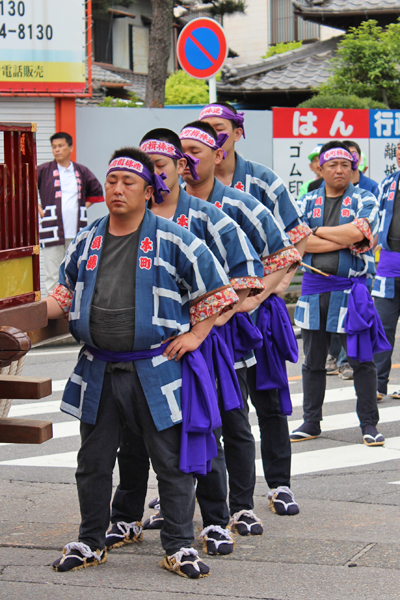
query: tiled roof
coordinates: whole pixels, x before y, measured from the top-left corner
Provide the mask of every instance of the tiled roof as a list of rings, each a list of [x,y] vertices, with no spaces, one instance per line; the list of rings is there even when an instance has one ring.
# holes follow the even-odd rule
[[[367,11],[400,9],[400,0],[292,0],[294,7],[299,10],[307,12],[322,12],[329,13],[346,11]]]
[[[276,90],[277,91],[308,91],[324,82],[330,76],[329,61],[334,54],[337,44],[342,38],[337,37],[324,41],[305,45],[298,49],[268,58],[250,65],[243,65],[232,67],[225,65],[223,73],[223,77],[217,85],[218,92],[259,92]]]
[[[107,88],[107,83],[114,84],[124,84],[123,87],[128,91],[135,92],[140,99],[144,101],[146,87],[147,75],[134,73],[128,69],[117,67],[103,63],[94,63],[92,73],[93,81]]]
[[[107,83],[114,84],[125,84],[129,85],[130,81],[109,70],[102,67],[95,63],[92,63],[92,77],[93,81],[103,85],[106,87]]]

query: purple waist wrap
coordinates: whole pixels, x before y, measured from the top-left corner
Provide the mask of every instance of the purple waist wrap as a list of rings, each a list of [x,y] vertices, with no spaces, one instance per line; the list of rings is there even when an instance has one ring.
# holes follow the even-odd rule
[[[366,277],[348,278],[332,275],[326,277],[316,274],[304,273],[302,287],[302,295],[309,295],[335,291],[342,291],[351,288],[349,296],[347,313],[344,322],[344,328],[347,335],[347,353],[350,358],[362,362],[369,362],[373,360],[373,354],[392,349],[386,338],[380,318],[376,310],[371,296],[366,286]]]
[[[260,332],[253,322],[248,313],[237,313],[224,325],[217,328],[217,332],[224,340],[229,351],[233,361],[237,362],[241,360],[254,349],[262,345],[263,339]]]
[[[215,384],[212,380],[206,363],[199,349],[187,353],[182,358],[182,391],[181,396],[182,418],[182,426],[179,468],[186,473],[192,473],[196,475],[204,475],[211,470],[212,461],[217,455],[217,448],[215,438],[212,432],[221,426],[221,418],[219,412]],[[164,345],[154,349],[125,352],[114,352],[91,347],[86,344],[85,348],[95,357],[106,362],[128,362],[145,359],[149,359],[162,354],[166,346]]]
[[[379,262],[377,268],[377,275],[383,277],[400,277],[400,253],[392,252],[382,249],[380,255]]]
[[[215,329],[212,329],[199,348],[207,366],[212,380],[217,379],[221,402],[224,411],[243,408],[243,402],[240,387],[234,367],[233,360],[225,342]]]
[[[280,410],[283,415],[292,415],[292,407],[285,360],[296,363],[298,359],[298,345],[284,300],[273,294],[260,305],[259,310],[257,325],[263,336],[263,345],[254,352],[257,358],[256,373],[257,390],[278,389],[280,397]]]

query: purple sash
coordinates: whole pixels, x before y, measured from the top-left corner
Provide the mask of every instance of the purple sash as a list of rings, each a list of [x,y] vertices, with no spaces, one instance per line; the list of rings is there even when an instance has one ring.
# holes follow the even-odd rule
[[[226,411],[243,408],[243,402],[240,387],[230,353],[224,341],[214,328],[213,328],[199,348],[209,370],[212,382],[217,378],[223,410]]]
[[[381,277],[400,277],[400,253],[396,252],[391,252],[386,250],[382,248],[381,251],[379,261],[377,268],[377,275]]]
[[[240,361],[253,350],[257,347],[261,346],[263,342],[262,336],[258,328],[256,327],[248,313],[236,313],[225,325],[216,328],[218,333],[224,340],[234,362]]]
[[[217,447],[213,431],[222,425],[218,407],[218,401],[215,388],[205,361],[199,349],[192,352],[187,352],[182,358],[182,392],[181,396],[182,420],[180,459],[179,467],[183,472],[198,475],[204,475],[211,470],[212,459],[217,456]],[[121,352],[115,352],[91,347],[86,344],[85,348],[94,356],[100,360],[114,362],[128,362],[155,357],[161,355],[165,349],[165,345],[152,349],[139,351]]]
[[[369,362],[373,360],[373,354],[392,349],[386,338],[380,318],[373,303],[372,298],[366,286],[366,277],[346,278],[333,275],[326,277],[316,274],[304,273],[302,285],[302,295],[306,295],[350,289],[347,314],[344,320],[344,328],[347,335],[347,353],[350,358],[362,362]]]
[[[257,359],[256,372],[256,382],[258,390],[278,389],[280,397],[280,410],[283,415],[292,415],[292,407],[285,360],[296,363],[298,359],[298,347],[297,342],[284,300],[273,294],[260,305],[257,325],[263,336],[263,345],[254,351]]]

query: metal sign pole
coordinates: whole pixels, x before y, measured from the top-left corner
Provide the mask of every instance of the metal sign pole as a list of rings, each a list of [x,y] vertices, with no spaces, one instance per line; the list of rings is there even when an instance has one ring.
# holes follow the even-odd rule
[[[212,76],[214,77],[209,78],[209,102],[210,104],[216,102],[217,100],[216,78],[216,77],[217,76]]]

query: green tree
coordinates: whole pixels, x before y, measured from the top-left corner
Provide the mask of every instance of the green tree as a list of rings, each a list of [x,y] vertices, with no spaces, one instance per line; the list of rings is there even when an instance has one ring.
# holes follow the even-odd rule
[[[400,72],[399,68],[400,56],[400,23],[393,23],[385,30],[378,26],[377,21],[373,20],[364,21],[358,28],[351,28],[338,45],[336,56],[331,60],[332,74],[326,83],[322,84],[318,89],[319,95],[355,95],[361,98],[370,98],[377,101],[382,101],[388,107],[396,107],[400,105]]]
[[[299,108],[322,108],[345,109],[383,109],[387,108],[384,103],[373,100],[370,98],[363,98],[353,95],[341,95],[337,94],[333,95],[325,95],[319,94],[303,102],[298,105]]]
[[[265,59],[277,54],[281,54],[302,47],[302,41],[284,43],[282,42],[278,43],[275,45],[270,47],[264,55],[260,57],[263,59]]]
[[[191,77],[183,70],[179,70],[168,77],[165,87],[165,104],[168,105],[195,104],[207,104],[209,99],[208,86],[205,80],[195,79]]]

